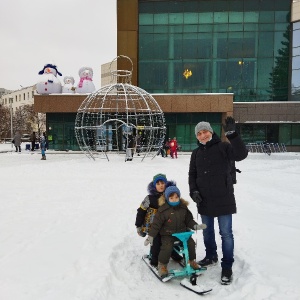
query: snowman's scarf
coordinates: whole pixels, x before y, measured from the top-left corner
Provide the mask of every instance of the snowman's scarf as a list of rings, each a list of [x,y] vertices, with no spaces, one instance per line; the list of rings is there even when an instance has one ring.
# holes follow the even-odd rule
[[[87,76],[85,77],[81,77],[80,80],[78,87],[79,86],[81,89],[83,85],[83,81],[86,80],[92,81],[92,78],[91,78]]]

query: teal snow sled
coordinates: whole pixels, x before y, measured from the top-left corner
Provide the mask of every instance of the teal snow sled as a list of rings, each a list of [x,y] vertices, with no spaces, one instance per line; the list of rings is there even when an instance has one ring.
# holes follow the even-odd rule
[[[197,277],[205,272],[207,270],[206,266],[196,270],[191,267],[189,263],[189,256],[187,242],[190,237],[194,234],[194,231],[189,231],[187,232],[175,233],[171,235],[175,237],[180,241],[175,242],[173,248],[183,259],[180,263],[181,267],[174,269],[170,269],[168,275],[165,277],[160,277],[156,268],[150,264],[150,255],[144,255],[142,258],[149,268],[160,281],[166,282],[174,278],[181,277],[185,277],[180,283],[180,285],[198,294],[202,295],[210,292],[213,290],[210,288],[204,288],[197,285]],[[185,278],[189,276],[189,279]]]

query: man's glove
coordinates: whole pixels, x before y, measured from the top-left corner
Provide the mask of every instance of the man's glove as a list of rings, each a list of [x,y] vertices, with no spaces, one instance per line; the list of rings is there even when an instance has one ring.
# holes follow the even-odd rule
[[[153,243],[153,239],[155,239],[151,236],[148,236],[144,243],[144,244],[146,247],[149,243],[152,247]]]
[[[139,236],[144,237],[146,236],[146,233],[142,231],[142,227],[137,227],[136,230],[137,228],[137,232]]]
[[[202,230],[207,228],[206,224],[195,224],[194,226],[194,230]]]
[[[198,191],[194,191],[191,196],[193,200],[197,205],[198,206],[203,200],[201,197],[199,192]]]
[[[223,124],[223,128],[225,132],[225,134],[226,136],[230,134],[231,134],[236,131],[236,127],[235,120],[234,118],[229,116],[225,120],[225,124]]]

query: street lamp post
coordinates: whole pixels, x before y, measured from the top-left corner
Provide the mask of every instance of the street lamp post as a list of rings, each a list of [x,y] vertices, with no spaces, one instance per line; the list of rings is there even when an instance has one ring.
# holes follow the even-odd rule
[[[10,106],[10,110],[11,124],[11,140],[13,137],[13,117],[12,108],[12,104],[13,98],[9,98]],[[11,143],[11,148],[13,148],[13,143]]]

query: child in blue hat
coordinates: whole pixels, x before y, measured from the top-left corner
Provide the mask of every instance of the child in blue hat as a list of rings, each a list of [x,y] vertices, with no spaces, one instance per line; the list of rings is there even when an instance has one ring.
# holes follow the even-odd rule
[[[161,277],[164,277],[168,275],[168,271],[167,267],[173,248],[174,242],[178,239],[171,234],[176,233],[189,231],[191,229],[196,230],[205,229],[207,225],[203,224],[199,225],[194,220],[191,211],[187,208],[188,202],[180,197],[181,195],[180,190],[175,186],[170,186],[165,189],[164,195],[159,198],[159,207],[155,216],[148,234],[149,234],[144,244],[148,246],[149,242],[152,245],[157,235],[161,235],[161,246],[158,258],[158,272]],[[196,256],[195,244],[194,239],[190,238],[187,240],[190,262],[189,260],[190,266],[194,269],[200,269],[200,266],[195,262]]]

